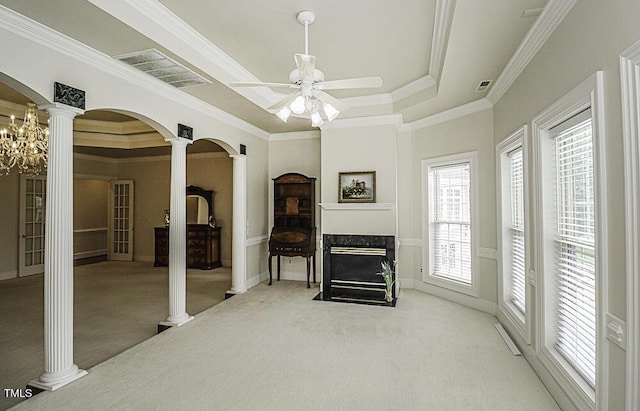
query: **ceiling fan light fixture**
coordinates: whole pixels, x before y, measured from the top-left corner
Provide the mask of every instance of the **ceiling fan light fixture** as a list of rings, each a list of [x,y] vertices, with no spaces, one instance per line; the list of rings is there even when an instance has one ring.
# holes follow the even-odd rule
[[[280,109],[276,114],[279,119],[286,123],[291,113],[291,111],[289,107],[285,105],[285,106]]]
[[[315,127],[320,127],[324,122],[321,117],[319,112],[317,111],[315,111],[311,113],[311,118],[312,126]]]
[[[299,115],[300,114],[304,113],[306,109],[305,101],[305,97],[303,96],[297,96],[292,103],[291,102],[290,108],[292,112]]]
[[[340,113],[340,111],[338,110],[329,103],[325,103],[323,107],[323,109],[328,121],[331,121],[335,119]]]

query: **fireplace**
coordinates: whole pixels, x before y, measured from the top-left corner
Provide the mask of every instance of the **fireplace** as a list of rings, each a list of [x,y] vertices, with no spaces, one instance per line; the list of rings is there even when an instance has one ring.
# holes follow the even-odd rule
[[[386,260],[392,263],[395,259],[395,236],[377,235],[344,235],[324,234],[323,239],[323,281],[322,300],[386,305],[384,297],[385,283],[383,277],[377,274],[381,271],[381,262]],[[392,305],[395,305],[396,294],[394,285]]]

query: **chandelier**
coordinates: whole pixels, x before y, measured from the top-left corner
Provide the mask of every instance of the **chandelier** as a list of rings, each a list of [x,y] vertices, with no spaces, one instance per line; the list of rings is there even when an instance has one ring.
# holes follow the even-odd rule
[[[19,173],[30,175],[37,175],[43,172],[47,168],[48,152],[48,141],[49,131],[48,127],[42,128],[39,123],[36,105],[32,103],[28,103],[23,122],[20,127],[15,121],[15,116],[11,114],[11,122],[6,129],[0,130],[0,174],[8,175],[13,167],[17,167]]]

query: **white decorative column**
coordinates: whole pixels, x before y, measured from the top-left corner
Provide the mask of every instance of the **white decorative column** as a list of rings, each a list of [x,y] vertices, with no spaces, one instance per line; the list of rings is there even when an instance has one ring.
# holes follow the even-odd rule
[[[170,208],[169,241],[169,315],[166,321],[160,323],[160,326],[169,327],[180,326],[195,318],[186,313],[186,194],[186,147],[191,141],[181,138],[167,140],[172,144],[171,157]],[[162,327],[158,327],[161,332]]]
[[[33,380],[28,385],[44,390],[53,391],[87,374],[86,370],[79,370],[73,359],[73,211],[73,120],[75,116],[83,114],[83,110],[56,103],[39,107],[49,113],[49,124],[48,161],[46,191],[45,257],[44,266],[44,372],[39,379]]]
[[[233,204],[232,237],[232,288],[226,292],[227,295],[232,294],[241,294],[247,291],[246,286],[246,247],[247,225],[247,204],[246,200],[247,184],[246,155],[241,154],[239,155],[230,155],[233,159]]]

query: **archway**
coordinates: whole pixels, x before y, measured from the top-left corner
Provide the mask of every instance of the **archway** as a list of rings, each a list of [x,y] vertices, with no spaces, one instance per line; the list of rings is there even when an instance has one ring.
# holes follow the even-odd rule
[[[3,330],[0,336],[0,361],[3,365],[0,369],[0,386],[11,388],[23,388],[30,379],[36,377],[42,370],[42,359],[44,355],[43,338],[43,276],[39,275],[28,277],[18,278],[19,255],[19,243],[21,239],[21,227],[19,222],[20,206],[20,175],[13,169],[10,175],[0,175],[0,203],[4,212],[0,215],[0,241],[3,245],[0,255],[0,326]],[[47,103],[46,99],[28,87],[0,72],[0,129],[4,129],[10,120],[9,116],[13,114],[20,121],[25,112],[26,104],[32,102],[39,104]],[[1,396],[0,401],[0,410],[16,404],[17,400]],[[24,333],[24,327],[34,323],[35,333]],[[45,125],[47,116],[40,112],[39,120]],[[16,300],[24,304],[15,304]]]

